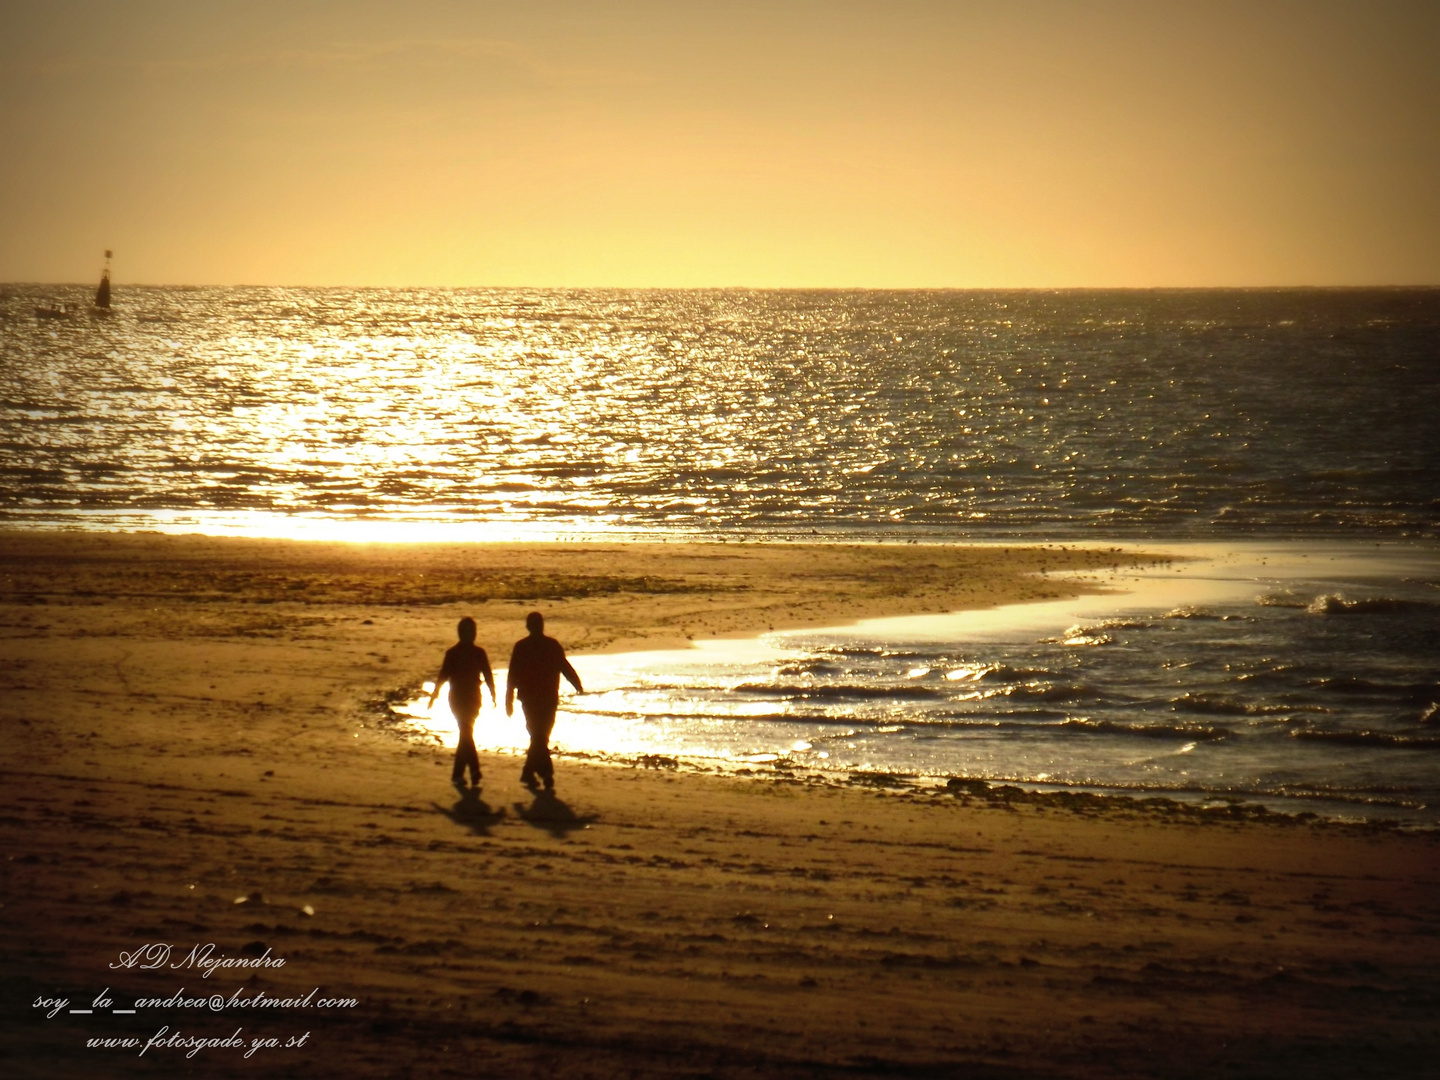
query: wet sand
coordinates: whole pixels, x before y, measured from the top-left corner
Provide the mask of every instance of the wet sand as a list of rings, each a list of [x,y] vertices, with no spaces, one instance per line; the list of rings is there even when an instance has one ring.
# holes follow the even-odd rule
[[[461,613],[478,618],[481,644],[502,655],[536,605],[573,653],[664,646],[695,638],[1048,598],[1079,586],[1041,573],[1138,561],[1129,551],[780,544],[370,547],[150,536],[0,533],[0,686],[6,744],[0,777],[5,1076],[193,1075],[662,1077],[1418,1076],[1431,1067],[1440,1041],[1433,973],[1440,958],[1440,846],[1429,836],[1095,799],[1037,798],[960,783],[941,793],[744,780],[561,762],[556,797],[534,797],[518,784],[518,759],[487,756],[478,796],[449,787],[449,754],[402,743],[377,723],[377,703],[431,675]],[[278,1039],[246,1058],[242,1047],[87,1048],[88,1038],[149,1038],[164,1026],[168,1035]],[[167,998],[317,994],[309,1006],[133,1007],[136,997]],[[215,956],[285,965],[214,970],[169,966],[210,942]],[[109,967],[147,943],[173,947],[161,968]],[[357,998],[355,1007],[316,1007],[328,996]],[[38,998],[68,999],[52,1020]]]

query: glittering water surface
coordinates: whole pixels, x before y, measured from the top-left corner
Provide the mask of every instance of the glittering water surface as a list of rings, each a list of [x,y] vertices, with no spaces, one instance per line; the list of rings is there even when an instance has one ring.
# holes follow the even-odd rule
[[[588,694],[563,721],[557,737],[575,751],[672,756],[742,767],[978,776],[1099,788],[1249,798],[1434,822],[1440,799],[1436,536],[1440,533],[1440,290],[1072,292],[669,292],[118,288],[109,318],[82,313],[89,289],[0,288],[0,523],[372,539],[486,539],[594,535],[942,540],[1014,538],[1136,540],[1152,546],[1325,537],[1347,546],[1343,571],[1232,574],[1237,590],[1189,606],[1161,602],[1046,615],[1052,623],[996,637],[976,622],[891,624],[765,639],[744,656],[710,651],[585,663]],[[1376,541],[1412,543],[1405,565],[1370,551]],[[524,740],[514,722],[491,726],[497,747]],[[73,318],[38,318],[36,305],[77,304]]]
[[[440,525],[457,537],[663,531],[959,536],[1209,535],[1305,530],[1434,534],[1439,519],[1440,291],[888,292],[558,292],[299,289],[118,289],[110,318],[37,319],[35,305],[89,295],[13,286],[0,297],[0,514],[8,520],[303,534],[346,523]]]

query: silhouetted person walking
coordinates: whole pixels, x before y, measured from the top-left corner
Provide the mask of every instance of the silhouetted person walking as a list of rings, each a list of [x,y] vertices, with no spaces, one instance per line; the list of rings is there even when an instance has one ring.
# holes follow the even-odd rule
[[[458,642],[446,652],[430,698],[432,707],[441,687],[448,681],[450,687],[448,701],[459,728],[459,738],[452,773],[452,783],[463,788],[467,765],[472,775],[472,785],[479,788],[480,768],[473,735],[473,729],[481,704],[480,680],[482,676],[490,691],[493,707],[498,705],[492,670],[485,650],[474,644],[477,630],[475,620],[467,616],[457,624]]]
[[[563,648],[558,641],[544,634],[544,618],[539,612],[532,612],[525,618],[529,635],[516,643],[512,651],[507,677],[506,698],[507,715],[513,715],[514,698],[519,695],[531,741],[521,776],[521,782],[534,789],[538,777],[548,791],[554,788],[553,764],[548,744],[558,709],[560,676],[564,675],[579,694],[584,692],[580,679],[566,658]]]

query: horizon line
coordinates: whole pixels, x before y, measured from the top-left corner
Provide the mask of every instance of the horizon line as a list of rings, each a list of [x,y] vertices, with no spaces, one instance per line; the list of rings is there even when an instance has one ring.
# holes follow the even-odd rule
[[[1383,290],[1398,291],[1440,289],[1440,281],[1427,283],[1264,284],[1188,285],[831,285],[448,285],[424,284],[392,285],[264,283],[188,283],[124,282],[116,285],[112,276],[112,289],[313,289],[371,291],[437,290],[453,291],[612,292],[1050,292],[1100,292],[1301,291]],[[94,281],[13,281],[0,282],[0,287],[94,288]]]

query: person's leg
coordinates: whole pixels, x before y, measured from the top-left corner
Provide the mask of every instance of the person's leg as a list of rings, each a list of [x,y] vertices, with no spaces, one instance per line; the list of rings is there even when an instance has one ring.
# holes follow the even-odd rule
[[[452,765],[452,773],[451,780],[452,784],[463,785],[464,780],[465,750],[465,740],[462,732],[455,754]]]
[[[538,751],[535,772],[548,791],[554,788],[554,769],[549,743],[556,718],[556,705],[548,705],[537,719],[536,731],[532,737],[532,744],[538,745]]]
[[[462,783],[467,766],[471,774],[473,786],[478,786],[481,775],[477,751],[473,736],[473,725],[460,725],[460,735],[451,779],[457,783]]]
[[[536,737],[536,727],[533,708],[530,704],[522,700],[521,705],[529,738],[526,756],[521,775],[521,782],[528,787],[534,785],[536,781],[536,764],[537,760]]]
[[[471,768],[476,784],[479,779],[479,769],[478,756],[473,739],[473,729],[479,710],[479,702],[451,695],[449,705],[457,722],[459,736],[452,771],[452,783],[463,784],[465,770],[467,765]]]
[[[537,779],[542,780],[547,788],[553,787],[553,767],[548,744],[555,721],[557,702],[522,702],[522,708],[525,714],[527,731],[530,737],[525,764],[521,776],[522,783],[532,787]]]

